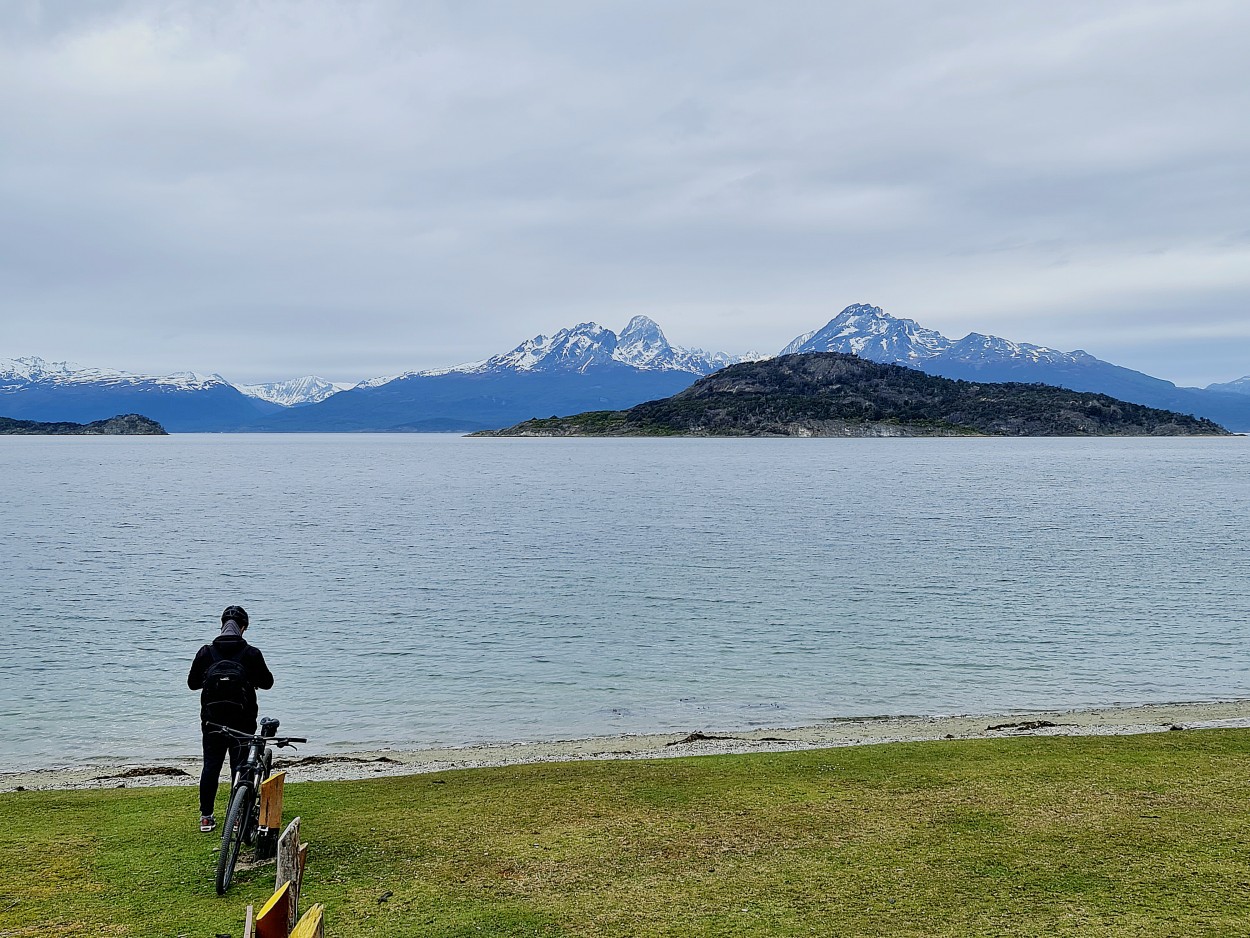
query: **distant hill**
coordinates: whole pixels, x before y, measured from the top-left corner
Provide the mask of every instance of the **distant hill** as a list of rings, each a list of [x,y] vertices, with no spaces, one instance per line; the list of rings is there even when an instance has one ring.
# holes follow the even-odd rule
[[[67,422],[41,422],[0,417],[0,435],[167,435],[167,431],[157,422],[137,414],[128,414],[84,424]]]
[[[515,436],[623,436],[656,435],[721,436],[825,436],[848,437],[991,435],[1000,436],[1069,436],[1228,435],[1228,431],[1211,421],[1118,400],[1102,394],[1082,393],[1040,384],[969,382],[930,375],[902,366],[877,363],[843,353],[808,353],[731,366],[702,379],[671,398],[644,403],[627,410],[590,412],[569,417],[529,420],[508,429],[482,435]]]

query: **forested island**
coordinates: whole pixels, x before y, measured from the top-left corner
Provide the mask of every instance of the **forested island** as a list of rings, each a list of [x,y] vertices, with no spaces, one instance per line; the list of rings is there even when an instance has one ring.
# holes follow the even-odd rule
[[[618,411],[599,411],[525,421],[510,428],[474,434],[480,436],[706,436],[767,437],[1059,436],[1230,435],[1229,431],[1210,420],[1129,403],[1102,394],[1077,392],[1043,384],[981,383],[938,377],[898,365],[880,364],[842,353],[809,353],[729,366],[704,378],[677,395]]]
[[[127,414],[83,424],[68,422],[42,422],[0,417],[0,435],[168,435],[160,423],[138,414]]]

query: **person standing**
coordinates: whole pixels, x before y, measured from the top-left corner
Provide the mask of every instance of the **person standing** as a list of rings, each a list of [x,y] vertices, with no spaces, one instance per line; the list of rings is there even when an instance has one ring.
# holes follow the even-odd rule
[[[228,753],[232,780],[246,754],[246,744],[207,726],[210,721],[249,734],[256,732],[258,711],[255,691],[271,689],[275,681],[259,649],[249,644],[242,636],[249,626],[248,614],[241,606],[231,605],[221,614],[221,632],[212,642],[201,647],[193,660],[187,679],[189,689],[202,691],[200,713],[204,763],[199,784],[200,830],[208,833],[216,828],[214,808],[221,769]]]

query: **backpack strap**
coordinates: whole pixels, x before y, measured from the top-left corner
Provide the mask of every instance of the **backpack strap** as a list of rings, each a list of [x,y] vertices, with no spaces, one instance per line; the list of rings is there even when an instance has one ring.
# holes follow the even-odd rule
[[[243,656],[246,650],[250,646],[244,645],[236,656],[229,656],[222,653],[218,650],[214,642],[210,642],[206,647],[208,647],[212,660],[210,665],[227,660],[242,663]]]

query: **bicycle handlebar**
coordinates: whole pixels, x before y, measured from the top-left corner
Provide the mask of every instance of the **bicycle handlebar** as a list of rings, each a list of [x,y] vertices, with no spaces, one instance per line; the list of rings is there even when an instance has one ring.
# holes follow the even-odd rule
[[[264,737],[255,732],[245,732],[220,724],[209,721],[204,721],[205,726],[214,728],[213,732],[228,734],[240,739],[251,740],[259,738],[280,748],[284,748],[294,743],[306,743],[308,739],[300,737]]]

